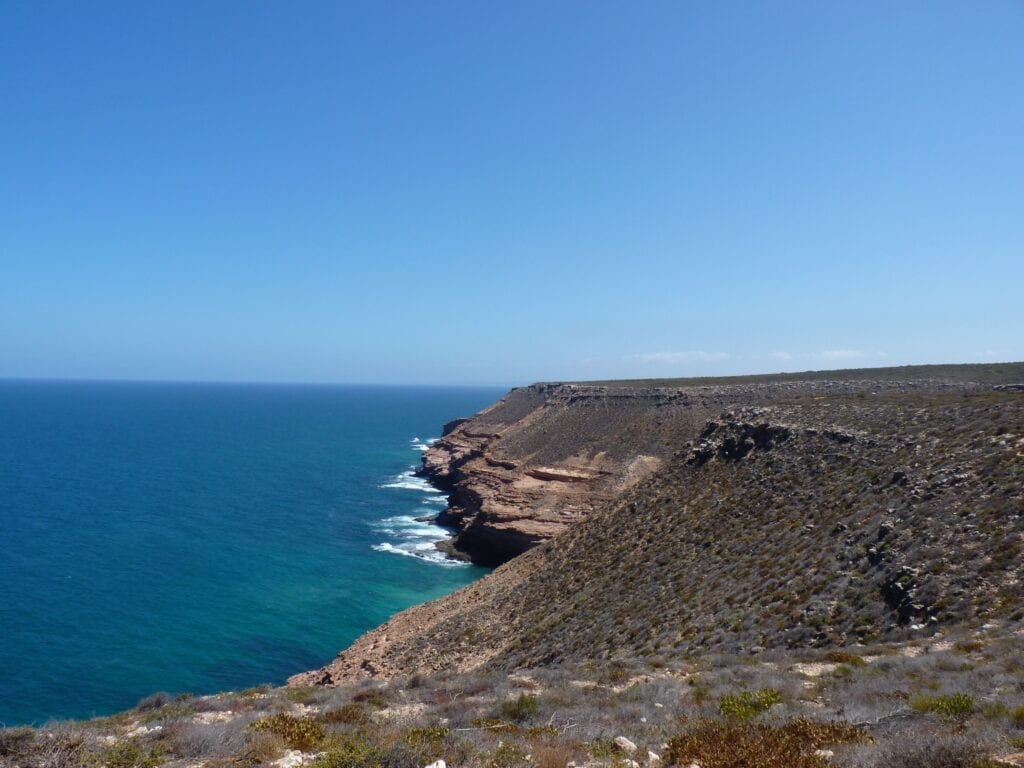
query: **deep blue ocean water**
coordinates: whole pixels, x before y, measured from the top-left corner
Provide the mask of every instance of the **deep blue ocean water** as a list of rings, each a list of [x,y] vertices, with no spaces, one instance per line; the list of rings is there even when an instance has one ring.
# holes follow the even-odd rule
[[[439,562],[432,545],[442,533],[414,519],[443,508],[445,500],[408,473],[446,420],[475,412],[503,394],[497,389],[0,381],[0,723],[14,724],[106,714],[132,706],[153,691],[205,693],[283,681],[290,674],[322,665],[360,634],[407,606],[443,595],[483,575],[482,568]]]

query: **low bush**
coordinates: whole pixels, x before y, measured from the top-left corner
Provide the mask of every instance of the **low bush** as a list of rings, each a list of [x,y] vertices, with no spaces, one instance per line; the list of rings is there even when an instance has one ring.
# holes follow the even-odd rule
[[[313,768],[360,768],[374,764],[379,753],[376,747],[370,744],[363,736],[356,734],[349,734],[339,737],[333,737],[329,748],[313,762]]]
[[[919,712],[936,714],[942,717],[950,719],[964,719],[970,716],[974,711],[974,696],[962,693],[933,696],[916,696],[910,700],[911,708]]]
[[[538,768],[565,768],[574,756],[574,751],[570,744],[552,741],[536,745],[533,751],[533,764]]]
[[[156,746],[146,753],[135,740],[126,740],[113,744],[101,757],[99,762],[107,768],[157,768],[164,760],[163,750]]]
[[[504,742],[498,746],[488,763],[489,768],[519,768],[529,763],[529,757],[525,751],[518,745],[510,742]]]
[[[388,705],[388,696],[384,691],[377,689],[371,689],[358,692],[351,697],[354,702],[363,703],[371,707],[378,709],[385,709]]]
[[[828,662],[840,664],[847,664],[853,666],[864,666],[866,663],[861,656],[846,651],[838,650],[834,650],[827,653],[825,657]]]
[[[1024,728],[1024,706],[1020,706],[1011,711],[1011,717],[1017,727]]]
[[[140,712],[146,712],[158,709],[163,707],[171,701],[170,695],[164,692],[157,692],[140,700],[136,706],[136,710]]]
[[[26,727],[18,727],[16,728],[6,728],[0,729],[0,757],[17,757],[25,753],[30,749],[35,738],[35,732],[32,728]]]
[[[276,734],[282,738],[290,748],[305,751],[309,751],[317,747],[323,740],[326,734],[322,725],[314,720],[307,718],[301,718],[286,714],[281,713],[257,720],[251,724],[250,728],[256,731],[264,730]]]
[[[590,756],[596,759],[603,759],[616,758],[623,755],[624,751],[613,739],[607,738],[601,738],[593,741],[587,746],[587,750]]]
[[[537,696],[530,694],[522,693],[515,699],[503,702],[501,709],[503,715],[514,722],[521,723],[527,721],[537,713]]]
[[[767,710],[774,705],[783,702],[780,692],[771,688],[763,688],[755,691],[743,691],[737,694],[726,694],[721,697],[719,703],[719,711],[723,716],[744,719],[753,717]]]
[[[355,725],[367,722],[370,718],[369,714],[364,704],[356,702],[351,702],[337,709],[328,711],[321,715],[321,720],[325,723],[338,723],[350,725]]]
[[[965,736],[942,734],[913,734],[897,738],[882,746],[877,753],[874,768],[987,768],[981,750],[975,741]]]
[[[282,756],[287,746],[285,740],[277,734],[269,731],[262,730],[251,733],[246,745],[244,754],[245,762],[260,765],[274,761]]]
[[[288,700],[295,703],[306,704],[313,699],[316,692],[316,688],[311,686],[305,686],[303,687],[290,687],[286,689],[286,696]]]
[[[704,768],[824,768],[828,763],[823,756],[815,754],[815,750],[828,746],[863,742],[868,739],[861,730],[846,723],[794,720],[779,726],[755,723],[704,721],[686,733],[670,740],[664,760],[670,765],[688,765],[694,762]]]

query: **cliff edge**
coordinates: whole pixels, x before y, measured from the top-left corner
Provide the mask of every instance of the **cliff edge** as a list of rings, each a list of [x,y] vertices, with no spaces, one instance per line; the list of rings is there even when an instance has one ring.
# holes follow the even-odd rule
[[[322,669],[293,677],[290,683],[332,685],[360,679],[489,668],[514,669],[561,662],[643,657],[667,659],[703,650],[752,654],[768,648],[828,647],[909,639],[948,627],[1024,619],[1024,394],[967,379],[748,382],[673,388],[542,384],[515,390],[489,409],[454,425],[424,458],[424,472],[451,494],[450,519],[460,527],[455,544],[481,562],[500,562],[521,551],[487,577],[442,599],[411,608],[362,638]]]

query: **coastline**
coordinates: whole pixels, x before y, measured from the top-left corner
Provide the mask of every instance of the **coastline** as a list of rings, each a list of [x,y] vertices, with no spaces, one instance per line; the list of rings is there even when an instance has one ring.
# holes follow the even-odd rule
[[[381,488],[420,460],[408,441],[415,434],[436,436],[451,415],[477,411],[504,393],[496,388],[396,388],[45,382],[6,387],[1,405],[6,463],[0,482],[5,532],[0,559],[9,568],[0,613],[5,632],[1,660],[18,673],[0,682],[0,723],[27,723],[121,712],[154,691],[210,693],[284,681],[290,674],[324,664],[341,648],[409,606],[446,595],[486,573],[468,566],[448,567],[370,549],[375,543],[420,544],[450,537],[451,531],[415,523],[385,523],[382,518],[436,513],[446,501],[440,494]],[[411,535],[428,527],[435,539]]]
[[[774,493],[758,461],[740,461],[765,454],[764,467],[784,459],[814,487],[817,469],[802,466],[806,457],[836,452],[851,473],[847,479],[855,489],[872,486],[874,475],[860,476],[862,462],[886,465],[907,446],[891,433],[895,422],[912,435],[924,406],[954,426],[962,402],[977,410],[979,425],[992,399],[1010,395],[969,377],[976,370],[941,367],[922,370],[920,378],[898,378],[899,370],[841,372],[834,379],[816,374],[775,380],[646,386],[643,381],[627,386],[541,384],[517,388],[472,417],[449,423],[441,437],[425,451],[417,475],[448,496],[448,506],[433,519],[455,533],[437,548],[467,555],[474,563],[496,567],[489,575],[444,597],[412,607],[364,635],[322,668],[291,677],[289,685],[329,685],[437,672],[469,672],[484,664],[534,664],[548,657],[538,630],[551,620],[539,606],[554,604],[587,585],[575,580],[590,567],[589,553],[608,553],[604,531],[627,526],[614,539],[618,556],[586,578],[594,583],[617,572],[627,537],[640,537],[639,550],[663,544],[643,537],[665,522],[650,500],[660,495],[695,494],[693,501],[671,503],[667,508],[695,518],[719,513],[699,496],[704,483],[686,480],[713,458],[706,471],[723,480],[722,494],[745,483],[750,493]],[[830,633],[811,632],[801,624],[793,632],[749,630],[749,637],[716,632],[711,641],[759,648],[773,642],[845,642],[846,637],[896,638],[908,616],[926,628],[933,627],[928,601],[899,598],[895,586],[916,549],[886,565],[874,555],[862,562],[860,548],[843,540],[836,562],[855,562],[863,571],[852,584],[866,591],[852,603],[871,608],[856,626],[843,613]],[[589,601],[586,613],[578,600],[565,607],[560,633],[571,616],[588,644],[604,642],[603,601],[649,562],[641,560]],[[822,537],[814,552],[829,552],[838,542],[828,531],[866,527],[859,535],[873,542],[879,534],[866,521],[841,519],[832,525],[809,525],[798,508],[790,528],[807,537]],[[711,640],[695,630],[677,638],[679,616],[659,642],[696,648]],[[903,503],[911,507],[937,497],[918,489]],[[762,505],[764,509],[790,510],[786,493]],[[1017,379],[1024,366],[1010,363],[998,371],[1005,379]],[[774,553],[756,563],[788,562],[785,555]],[[699,587],[713,600],[723,599],[713,586]],[[656,585],[662,577],[656,569],[642,582]],[[975,461],[968,444],[958,462]],[[926,522],[939,519],[938,511],[921,512]],[[721,523],[744,519],[742,510]],[[693,525],[689,522],[676,529],[681,536]],[[646,509],[649,519],[641,525],[639,512]],[[723,563],[743,558],[732,551]],[[826,504],[820,514],[838,512]],[[899,494],[887,486],[878,493]],[[776,546],[769,538],[758,546]]]

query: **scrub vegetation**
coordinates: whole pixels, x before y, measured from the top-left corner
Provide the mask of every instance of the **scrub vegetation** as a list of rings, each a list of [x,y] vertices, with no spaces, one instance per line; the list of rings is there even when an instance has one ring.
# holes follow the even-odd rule
[[[6,768],[120,768],[265,766],[280,762],[321,768],[421,768],[438,760],[462,768],[565,768],[570,765],[615,768],[699,765],[705,768],[986,768],[1024,764],[1024,635],[1019,624],[1007,622],[974,631],[951,632],[912,642],[850,647],[841,658],[826,650],[768,651],[755,655],[700,654],[665,662],[642,658],[554,665],[508,673],[441,674],[328,688],[267,688],[202,697],[150,697],[134,710],[92,721],[0,730],[0,764]]]

